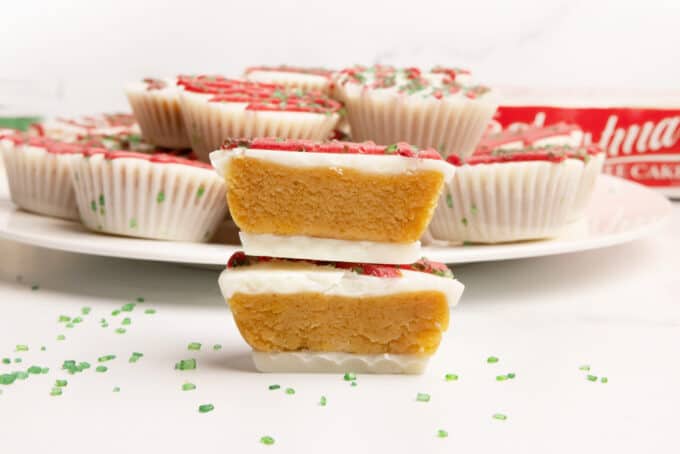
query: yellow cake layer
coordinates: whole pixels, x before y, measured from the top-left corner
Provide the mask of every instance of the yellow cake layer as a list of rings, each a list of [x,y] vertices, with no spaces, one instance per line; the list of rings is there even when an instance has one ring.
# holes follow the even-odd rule
[[[228,190],[227,198],[232,217],[241,230],[250,233],[268,233],[280,235],[298,235],[358,241],[409,243],[417,241],[425,230],[433,213],[444,178],[440,171],[422,170],[400,174],[376,174],[344,168],[340,169],[323,167],[303,168],[292,167],[250,157],[240,156],[232,159],[226,175]]]
[[[367,354],[389,353],[396,354],[431,354],[435,352],[440,342],[442,334],[448,327],[449,311],[445,295],[436,291],[419,291],[380,296],[356,297],[329,295],[318,293],[271,294],[255,294],[235,293],[228,301],[239,329],[246,342],[256,351],[267,352],[282,352],[301,351]]]

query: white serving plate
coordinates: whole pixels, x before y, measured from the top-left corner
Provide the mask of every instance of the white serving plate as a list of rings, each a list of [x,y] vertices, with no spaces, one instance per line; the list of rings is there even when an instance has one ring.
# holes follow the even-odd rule
[[[671,204],[660,194],[640,185],[602,174],[599,180],[585,218],[567,228],[561,236],[549,240],[493,245],[468,245],[462,246],[432,245],[423,247],[423,255],[433,260],[454,264],[544,256],[595,249],[631,241],[650,233],[669,217]],[[193,264],[223,266],[233,252],[239,249],[238,244],[206,244],[160,241],[111,236],[90,232],[78,223],[45,217],[18,210],[10,200],[3,172],[0,176],[0,237],[11,240],[42,247],[78,253],[134,259]],[[235,227],[233,231],[230,236],[235,237]]]

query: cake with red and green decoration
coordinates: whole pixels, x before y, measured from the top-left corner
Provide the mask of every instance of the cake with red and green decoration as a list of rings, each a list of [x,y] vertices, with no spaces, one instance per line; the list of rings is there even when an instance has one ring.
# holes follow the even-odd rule
[[[497,149],[491,152],[474,154],[464,161],[454,154],[447,161],[457,168],[453,178],[445,187],[429,228],[432,239],[450,242],[496,243],[549,238],[557,236],[572,218],[589,162],[601,155],[600,149],[595,146],[576,148],[565,146],[545,146],[516,149]]]
[[[115,151],[98,148],[89,148],[84,152],[76,155],[69,161],[71,178],[81,219],[86,228],[97,232],[135,237],[175,241],[204,242],[209,241],[226,215],[224,181],[217,175],[210,165],[166,153],[147,154],[127,151]]]
[[[245,71],[243,77],[247,80],[255,82],[280,85],[289,88],[299,88],[306,91],[316,91],[331,95],[333,83],[332,81],[335,71],[323,68],[309,68],[284,65],[278,66],[258,66],[248,67]]]
[[[61,142],[44,137],[32,137],[26,134],[14,132],[0,136],[0,147],[5,166],[11,199],[19,208],[38,214],[53,217],[75,220],[80,219],[69,174],[68,160],[74,155],[83,152],[86,146],[81,144]]]
[[[128,100],[141,129],[142,135],[145,141],[156,146],[174,149],[190,148],[190,142],[180,105],[179,92],[176,78],[159,79],[155,78],[145,78],[127,86],[126,92]]]
[[[228,79],[221,76],[179,76],[178,83],[181,88],[180,97],[182,110],[193,150],[201,160],[207,162],[209,153],[219,148],[228,137],[261,137],[274,136],[298,139],[323,140],[329,136],[338,123],[341,104],[323,93],[314,91],[305,91],[299,88],[288,89],[281,85],[260,83],[243,80]]]
[[[29,131],[30,135],[42,137],[63,142],[76,142],[87,136],[114,136],[122,134],[133,135],[139,135],[140,131],[139,126],[134,116],[126,113],[106,113],[102,114],[89,115],[71,118],[63,117],[58,117],[39,123],[35,123],[30,126]]]
[[[431,218],[444,183],[452,178],[455,167],[445,162],[435,149],[420,149],[407,144],[377,145],[372,142],[357,143],[333,141],[324,142],[287,139],[262,138],[228,140],[221,150],[213,152],[210,157],[214,167],[224,178],[228,189],[227,198],[232,218],[241,231],[240,236],[246,253],[304,259],[410,264],[421,256],[419,239],[424,232]]]
[[[488,87],[474,83],[468,70],[454,68],[436,67],[426,72],[414,67],[404,68],[382,65],[369,66],[355,66],[341,71],[335,79],[335,95],[345,104],[353,140],[373,140],[379,143],[391,143],[403,141],[422,147],[432,147],[441,152],[445,157],[454,154],[464,158],[472,154],[495,111],[497,106],[495,94]]]
[[[231,258],[219,279],[221,291],[231,310],[240,333],[251,348],[255,367],[262,372],[301,372],[422,373],[429,359],[436,351],[449,323],[449,307],[457,303],[464,289],[445,265],[423,259],[408,265],[391,265],[356,263],[307,261],[249,256],[237,251]]]

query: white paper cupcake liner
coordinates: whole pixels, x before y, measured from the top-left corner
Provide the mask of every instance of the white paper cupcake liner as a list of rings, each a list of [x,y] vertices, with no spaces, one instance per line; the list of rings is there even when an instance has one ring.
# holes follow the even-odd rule
[[[143,159],[123,158],[107,160],[101,155],[86,157],[79,155],[71,161],[71,176],[83,224],[88,228],[95,231],[128,236],[176,241],[204,242],[210,239],[225,216],[227,210],[225,185],[220,177],[212,171],[180,164],[152,163]]]
[[[157,146],[171,148],[190,148],[190,142],[184,122],[179,99],[179,91],[174,89],[149,90],[134,87],[127,90],[127,96],[132,109],[141,129],[143,138],[147,142]]]
[[[193,150],[201,161],[209,163],[208,154],[220,148],[226,139],[230,137],[248,138],[259,137],[277,137],[298,139],[323,140],[329,136],[339,120],[339,114],[324,114],[300,112],[247,111],[244,103],[229,103],[209,102],[211,95],[183,91],[180,95],[182,110]]]
[[[15,145],[9,141],[3,141],[2,153],[8,180],[11,198],[18,207],[38,214],[66,219],[77,220],[79,216],[74,193],[69,173],[68,161],[72,155],[48,153],[44,148],[25,145]]]
[[[584,171],[583,161],[576,159],[568,159],[560,163],[540,161],[471,165],[459,166],[452,181],[445,186],[429,228],[432,239],[454,242],[468,242],[493,243],[548,238],[558,235],[569,219]]]
[[[589,157],[585,165],[583,174],[579,183],[577,192],[572,210],[569,216],[569,221],[576,220],[585,215],[585,212],[590,202],[595,186],[598,175],[601,173],[606,157],[604,152]]]
[[[345,88],[341,98],[345,103],[353,141],[371,140],[377,143],[388,144],[403,141],[421,147],[431,147],[440,151],[445,157],[451,154],[457,154],[464,159],[473,153],[497,106],[492,97],[486,96],[473,100],[462,97],[454,97],[447,99],[424,98],[417,96],[400,96],[393,93],[380,93],[351,86]]]
[[[252,356],[256,369],[261,372],[276,373],[341,373],[345,372],[360,373],[391,374],[421,374],[425,371],[430,355],[390,354],[357,354],[326,352],[261,352],[253,351]]]

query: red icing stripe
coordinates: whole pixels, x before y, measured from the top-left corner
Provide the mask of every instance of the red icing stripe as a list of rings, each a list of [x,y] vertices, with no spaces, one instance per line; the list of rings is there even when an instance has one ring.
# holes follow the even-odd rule
[[[373,264],[342,262],[315,261],[295,259],[289,259],[260,256],[248,256],[242,251],[238,251],[232,255],[227,263],[227,268],[234,268],[255,265],[259,263],[278,262],[308,263],[320,266],[331,266],[337,268],[350,270],[362,275],[384,278],[397,278],[402,276],[401,270],[419,271],[444,277],[453,277],[452,273],[448,267],[442,263],[430,261],[424,258],[410,265],[395,265]]]
[[[318,141],[294,139],[262,138],[254,139],[228,139],[222,148],[227,150],[240,147],[276,151],[307,152],[347,154],[393,155],[412,158],[442,160],[440,154],[432,148],[422,149],[417,149],[406,143],[402,142],[388,146],[378,145],[369,141],[360,143],[337,141]]]
[[[99,154],[103,152],[105,159],[110,160],[128,158],[145,160],[152,163],[165,164],[178,164],[212,170],[212,166],[208,164],[199,161],[182,158],[177,156],[165,153],[156,153],[148,154],[130,151],[116,150],[112,151],[100,149],[94,149],[90,148],[84,155],[89,156],[93,154]]]
[[[487,135],[482,138],[476,150],[477,153],[490,152],[506,144],[516,142],[521,142],[525,146],[532,146],[536,141],[552,137],[568,135],[576,131],[582,130],[577,124],[558,123],[553,125],[544,127],[531,127],[518,131],[505,130],[501,132]]]
[[[456,155],[450,155],[446,161],[456,166],[501,163],[516,162],[539,161],[545,161],[558,163],[570,158],[575,159],[587,160],[588,157],[602,152],[600,148],[595,145],[591,145],[584,148],[576,148],[565,146],[549,146],[536,148],[528,147],[521,149],[509,149],[505,150],[499,149],[484,153],[475,153],[464,162]]]

